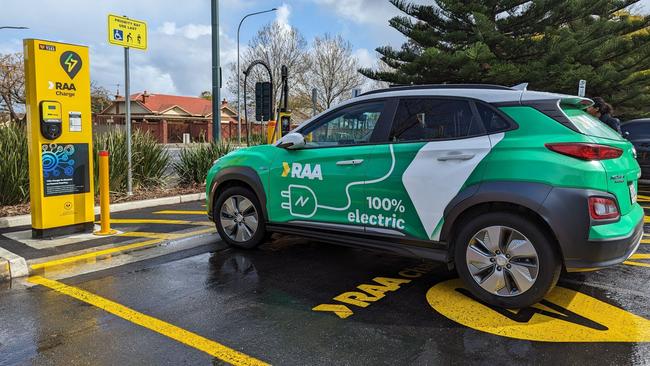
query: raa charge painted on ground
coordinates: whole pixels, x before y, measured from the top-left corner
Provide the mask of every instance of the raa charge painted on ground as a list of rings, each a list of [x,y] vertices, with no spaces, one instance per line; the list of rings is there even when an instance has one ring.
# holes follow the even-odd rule
[[[446,262],[454,266],[472,294],[486,303],[507,308],[522,308],[539,302],[555,284],[563,268],[571,272],[597,269],[621,263],[636,251],[643,233],[643,210],[637,202],[637,183],[640,173],[632,144],[584,111],[593,101],[584,98],[489,85],[446,85],[396,88],[377,91],[353,99],[306,122],[276,144],[238,150],[218,160],[207,175],[207,211],[226,243],[249,249],[262,243],[267,231],[294,234],[346,244],[385,249],[402,254]]]

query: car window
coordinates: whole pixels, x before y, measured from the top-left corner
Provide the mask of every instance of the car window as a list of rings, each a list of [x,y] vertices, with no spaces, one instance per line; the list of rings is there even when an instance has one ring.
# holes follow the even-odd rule
[[[400,100],[396,113],[390,137],[391,141],[415,141],[459,138],[483,134],[484,130],[481,122],[477,120],[472,112],[469,102],[461,100],[453,100],[429,98],[410,98]]]
[[[479,115],[481,118],[488,133],[493,133],[506,130],[510,128],[510,123],[501,116],[493,109],[481,103],[476,103],[476,105]]]
[[[614,130],[604,123],[589,114],[585,111],[581,109],[569,107],[563,107],[562,109],[569,119],[578,130],[581,133],[590,136],[615,140],[622,140],[622,137]]]
[[[385,107],[385,103],[382,101],[350,106],[327,116],[313,124],[306,126],[301,132],[306,138],[306,147],[322,147],[368,143],[376,125]]]

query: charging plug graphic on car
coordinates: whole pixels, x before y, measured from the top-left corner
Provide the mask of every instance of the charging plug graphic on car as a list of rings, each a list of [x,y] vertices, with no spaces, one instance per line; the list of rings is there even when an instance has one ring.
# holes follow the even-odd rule
[[[293,216],[304,218],[312,218],[316,213],[318,208],[317,199],[314,191],[309,187],[301,185],[289,185],[288,189],[281,192],[281,196],[288,200],[281,202],[281,207],[284,209],[289,210],[289,213]]]

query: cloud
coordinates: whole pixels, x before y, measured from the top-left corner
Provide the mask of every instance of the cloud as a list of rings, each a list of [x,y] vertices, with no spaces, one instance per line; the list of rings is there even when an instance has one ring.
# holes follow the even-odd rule
[[[175,22],[164,22],[162,26],[158,28],[158,32],[170,36],[180,34],[189,39],[193,40],[198,38],[202,36],[207,36],[211,35],[211,25],[197,24],[191,23],[181,27],[177,27]]]
[[[281,26],[283,30],[287,31],[291,30],[291,26],[289,22],[289,18],[291,14],[291,9],[288,4],[284,3],[283,3],[278,9],[276,13],[276,22]]]
[[[353,52],[353,57],[357,59],[360,67],[367,68],[372,68],[376,65],[377,59],[376,55],[373,51],[372,53],[367,49],[362,48],[358,49]]]
[[[368,24],[386,25],[389,19],[396,15],[397,9],[387,1],[369,0],[312,0],[317,4],[322,5],[335,11],[340,16],[355,23]]]

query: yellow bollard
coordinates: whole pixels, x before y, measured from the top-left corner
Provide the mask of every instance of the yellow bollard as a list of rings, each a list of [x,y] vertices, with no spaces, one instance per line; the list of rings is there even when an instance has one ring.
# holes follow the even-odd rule
[[[117,233],[117,231],[110,228],[110,202],[109,179],[109,151],[99,151],[99,176],[100,198],[100,208],[101,230],[94,233],[96,235],[102,236],[113,235]]]

